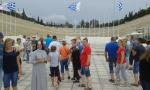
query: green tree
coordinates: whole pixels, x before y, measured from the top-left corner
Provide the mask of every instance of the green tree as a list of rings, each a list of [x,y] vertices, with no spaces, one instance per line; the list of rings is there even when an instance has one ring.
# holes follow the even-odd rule
[[[84,28],[85,26],[85,21],[83,20],[81,20],[80,25],[81,28]]]
[[[38,23],[40,23],[40,19],[38,15],[37,22]]]
[[[43,20],[42,18],[40,21],[41,26],[42,25],[44,25]]]
[[[23,7],[22,18],[23,19],[27,19],[27,16]]]

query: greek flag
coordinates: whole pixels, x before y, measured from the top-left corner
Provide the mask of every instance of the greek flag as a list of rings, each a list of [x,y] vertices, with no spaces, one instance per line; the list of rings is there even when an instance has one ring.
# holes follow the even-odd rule
[[[117,2],[117,5],[118,11],[122,11],[123,9],[123,0],[117,0],[116,4]]]
[[[68,8],[72,11],[76,12],[81,10],[80,9],[81,2],[74,2],[76,3],[72,3],[71,6],[70,4]]]
[[[15,11],[16,7],[15,2],[11,2],[7,3],[7,9],[9,9],[11,11]]]

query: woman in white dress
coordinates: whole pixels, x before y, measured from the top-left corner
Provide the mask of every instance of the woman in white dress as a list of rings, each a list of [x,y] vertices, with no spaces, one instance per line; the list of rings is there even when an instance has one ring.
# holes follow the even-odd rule
[[[33,53],[32,51],[31,58],[31,63],[33,64],[32,73],[31,89],[32,90],[48,90],[48,85],[47,85],[48,83],[47,78],[46,67],[47,59],[47,55],[45,51],[43,49],[42,51],[43,45],[40,41],[39,43],[38,41],[37,48]]]

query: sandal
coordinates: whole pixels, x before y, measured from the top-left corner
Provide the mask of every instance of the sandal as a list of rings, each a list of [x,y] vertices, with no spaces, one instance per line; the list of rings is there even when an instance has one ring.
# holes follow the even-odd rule
[[[131,86],[133,86],[138,87],[139,85],[140,84],[132,83]]]

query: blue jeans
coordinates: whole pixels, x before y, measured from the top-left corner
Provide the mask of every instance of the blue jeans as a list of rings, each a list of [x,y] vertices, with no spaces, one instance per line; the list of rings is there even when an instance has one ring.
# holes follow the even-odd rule
[[[126,56],[126,69],[128,69],[129,63],[129,56]]]
[[[1,90],[2,86],[3,76],[3,71],[1,66],[0,69],[0,90]]]
[[[68,60],[62,60],[60,61],[61,69],[61,73],[63,74],[64,73],[64,69],[67,71],[69,71],[68,64]]]
[[[88,69],[87,69],[83,67],[81,67],[81,73],[82,77],[84,74],[86,77],[90,77],[91,75],[89,67]]]
[[[143,89],[144,90],[150,90],[150,83],[146,82],[148,81],[142,80],[140,82]]]
[[[26,50],[26,61],[29,62],[29,60],[30,50]]]
[[[139,63],[141,62],[137,61],[134,61],[133,69],[133,73],[136,74],[140,73],[139,72]]]
[[[16,87],[17,85],[18,76],[18,72],[15,72],[11,73],[7,73],[9,74],[4,73],[3,84],[4,82],[4,88],[9,88],[10,86],[10,81],[12,86],[12,87]]]
[[[116,67],[116,60],[109,60],[109,69],[111,74],[115,73],[114,72],[114,67]]]

